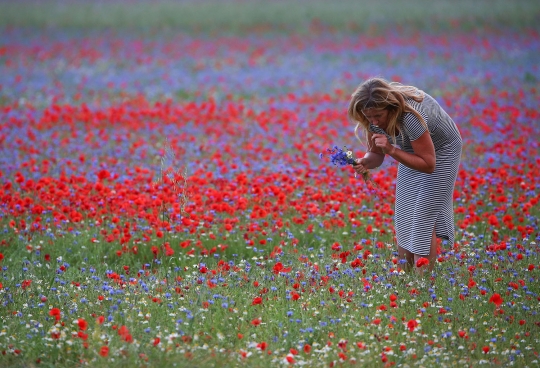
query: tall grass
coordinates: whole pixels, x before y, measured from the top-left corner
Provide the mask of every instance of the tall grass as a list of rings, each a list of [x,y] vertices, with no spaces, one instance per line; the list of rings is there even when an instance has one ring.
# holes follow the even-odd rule
[[[360,0],[264,1],[260,0],[244,1],[225,0],[179,1],[164,0],[144,1],[115,0],[109,1],[61,1],[57,0],[31,1],[24,0],[16,2],[0,1],[0,24],[7,26],[70,28],[108,28],[132,30],[137,29],[170,29],[194,32],[221,32],[234,33],[257,30],[264,31],[311,32],[316,24],[326,29],[342,31],[375,31],[397,26],[407,29],[442,31],[452,28],[479,29],[490,27],[535,27],[540,16],[540,2],[532,0],[509,1],[505,0],[434,0],[382,1]]]

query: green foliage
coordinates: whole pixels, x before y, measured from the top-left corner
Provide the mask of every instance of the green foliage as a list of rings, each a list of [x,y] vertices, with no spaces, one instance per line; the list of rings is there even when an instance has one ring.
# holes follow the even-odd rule
[[[126,366],[145,364],[184,367],[259,366],[279,364],[293,347],[301,352],[294,360],[313,361],[314,355],[324,367],[339,358],[336,354],[337,344],[346,344],[343,353],[364,366],[378,366],[385,348],[391,346],[396,364],[431,364],[443,360],[452,365],[473,364],[488,358],[480,348],[487,346],[499,355],[512,344],[519,344],[522,353],[512,353],[518,365],[532,358],[532,347],[537,341],[532,313],[537,313],[538,303],[529,296],[539,294],[538,284],[528,281],[539,271],[528,272],[528,264],[539,264],[537,253],[522,261],[497,261],[497,254],[486,252],[486,242],[474,236],[454,255],[443,255],[435,267],[436,280],[420,279],[413,274],[392,274],[394,245],[389,234],[367,233],[363,227],[328,228],[317,226],[311,234],[293,225],[287,230],[298,243],[284,246],[280,257],[269,257],[269,252],[275,244],[218,251],[215,255],[185,255],[176,247],[174,256],[165,256],[159,245],[166,241],[176,245],[181,239],[173,232],[139,245],[139,253],[119,256],[105,243],[92,240],[93,226],[83,223],[53,230],[55,235],[34,233],[32,238],[33,252],[21,252],[29,243],[4,221],[3,226],[7,230],[3,236],[11,245],[4,249],[1,297],[6,304],[0,316],[3,322],[0,340],[4,350],[11,343],[14,349],[23,349],[23,356],[7,355],[2,363],[14,365],[40,361],[40,365],[73,366],[83,362],[99,367],[111,364]],[[77,321],[81,318],[88,321],[87,340],[77,337]],[[501,313],[488,299],[496,291],[506,300]],[[127,343],[117,331],[125,324],[134,340]],[[53,306],[63,313],[58,323],[48,314]],[[324,281],[315,266],[324,274],[335,269],[337,276]],[[365,267],[352,268],[350,262],[359,255]],[[278,261],[290,269],[280,274],[273,271]],[[366,239],[363,249],[351,247],[354,239]],[[266,351],[246,347],[261,342],[269,344]],[[234,234],[227,242],[242,244],[241,234]],[[99,356],[101,346],[109,346],[109,358]],[[351,254],[344,264],[338,255],[347,249]],[[407,326],[409,320],[417,320],[420,324],[411,331]],[[151,244],[161,249],[156,258],[150,250]],[[220,259],[231,261],[231,269],[224,269]],[[309,355],[301,350],[305,343],[313,347]],[[390,295],[396,295],[397,307],[390,306]],[[202,236],[206,246],[219,243]],[[300,296],[298,301],[288,297],[296,290]],[[525,280],[528,288],[519,287],[518,279]],[[254,297],[262,296],[261,304],[253,304]],[[251,322],[259,318],[263,324],[255,327]],[[242,351],[249,352],[254,355],[241,359]],[[472,263],[477,266],[474,277],[469,267]],[[335,243],[342,244],[342,249],[331,249]],[[99,315],[106,318],[103,324],[97,323]],[[518,287],[507,292],[512,282]],[[402,344],[409,352],[398,351]],[[325,353],[327,342],[333,347]],[[468,284],[473,277],[477,286]],[[375,280],[381,276],[385,279],[382,283]],[[459,296],[468,293],[464,302]],[[23,288],[25,280],[33,281]],[[364,289],[366,281],[372,288]],[[479,234],[488,229],[478,228]]]
[[[411,30],[444,31],[453,28],[480,30],[484,28],[513,27],[535,27],[540,14],[540,2],[532,0],[507,1],[503,0],[435,0],[381,1],[359,0],[324,1],[320,0],[306,1],[218,1],[214,0],[192,1],[172,1],[168,0],[148,1],[68,1],[47,0],[33,1],[0,2],[0,23],[6,26],[80,28],[87,29],[108,28],[130,30],[166,29],[187,31],[199,33],[241,33],[250,31],[289,32],[304,33],[318,31],[381,31],[389,27],[398,27]]]

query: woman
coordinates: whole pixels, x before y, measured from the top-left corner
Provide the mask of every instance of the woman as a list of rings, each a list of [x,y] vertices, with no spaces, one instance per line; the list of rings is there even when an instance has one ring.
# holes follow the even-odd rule
[[[437,254],[437,237],[448,240],[450,244],[454,243],[453,191],[460,161],[462,146],[462,139],[457,127],[450,117],[431,96],[415,87],[402,85],[379,78],[372,78],[361,84],[352,95],[348,111],[349,118],[357,123],[355,130],[356,135],[359,127],[363,129],[367,142],[368,151],[354,166],[354,170],[360,174],[381,165],[387,154],[399,162],[396,186],[395,216],[394,218],[399,257],[407,260],[409,270],[421,258],[429,259],[428,270],[432,272]],[[420,267],[418,273],[423,273],[424,267]]]

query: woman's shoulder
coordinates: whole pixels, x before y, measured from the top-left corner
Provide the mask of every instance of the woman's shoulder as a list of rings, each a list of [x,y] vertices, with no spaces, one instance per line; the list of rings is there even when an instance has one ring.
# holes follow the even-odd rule
[[[430,98],[428,94],[422,91],[419,91],[420,94],[418,96],[420,100],[421,101],[418,101],[412,97],[406,97],[405,99],[405,103],[414,109],[417,110],[422,108],[422,104],[425,100],[426,98]]]
[[[405,102],[409,107],[417,112],[422,115],[427,115],[426,113],[426,109],[425,105],[430,102],[433,98],[428,94],[423,91],[419,90],[419,95],[417,96],[421,98],[420,102],[413,98],[409,97],[405,98]],[[403,115],[405,116],[410,115],[414,115],[414,113],[409,111],[405,111]]]
[[[407,98],[406,102],[408,106],[412,111],[404,111],[400,118],[400,125],[404,128],[405,132],[417,129],[415,128],[421,126],[424,127],[427,123],[429,126],[429,115],[427,109],[423,105],[423,101],[419,102],[412,98]],[[420,115],[422,119],[418,119]]]

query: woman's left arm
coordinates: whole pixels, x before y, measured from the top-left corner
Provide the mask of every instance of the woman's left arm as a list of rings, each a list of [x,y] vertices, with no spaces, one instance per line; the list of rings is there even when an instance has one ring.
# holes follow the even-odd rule
[[[417,139],[411,142],[414,153],[412,154],[404,151],[390,144],[386,136],[382,134],[374,134],[372,138],[376,146],[381,148],[386,153],[402,164],[412,169],[425,173],[430,174],[434,172],[436,164],[436,158],[434,146],[430,135],[428,131],[426,131]]]

